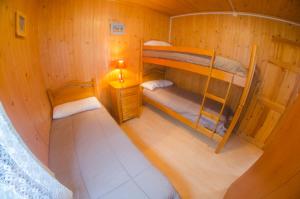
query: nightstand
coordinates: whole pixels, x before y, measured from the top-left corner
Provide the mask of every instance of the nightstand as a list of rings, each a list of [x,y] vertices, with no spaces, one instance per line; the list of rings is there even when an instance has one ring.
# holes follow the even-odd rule
[[[113,81],[109,83],[112,103],[112,112],[114,117],[117,121],[120,124],[127,120],[137,117],[139,117],[140,113],[141,104],[140,91],[139,83],[135,81],[132,81],[128,80],[122,83],[118,81]]]

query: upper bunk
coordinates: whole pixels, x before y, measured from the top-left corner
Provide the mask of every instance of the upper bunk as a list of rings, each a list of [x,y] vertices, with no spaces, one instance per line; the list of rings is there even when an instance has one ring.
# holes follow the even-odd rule
[[[242,87],[245,87],[247,82],[247,77],[250,70],[254,70],[254,66],[249,65],[248,69],[243,65],[237,61],[220,56],[216,56],[214,50],[207,50],[189,47],[183,47],[173,46],[166,42],[158,41],[147,41],[142,46],[142,62],[147,63],[154,64],[187,71],[195,73],[206,76],[209,76],[211,72],[211,77],[217,79],[228,82],[232,82],[232,84]],[[212,71],[209,70],[212,65]]]

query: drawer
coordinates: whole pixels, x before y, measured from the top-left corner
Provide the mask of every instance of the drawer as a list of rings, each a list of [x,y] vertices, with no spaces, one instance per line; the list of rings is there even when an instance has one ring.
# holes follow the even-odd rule
[[[126,106],[129,105],[134,104],[138,105],[139,104],[138,99],[139,101],[139,96],[137,95],[133,95],[129,96],[123,97],[122,96],[121,101],[122,106]]]
[[[137,86],[133,87],[127,88],[121,90],[121,96],[124,97],[134,95],[138,95],[139,91],[139,87]]]
[[[123,109],[123,113],[122,116],[123,120],[127,120],[135,117],[138,116],[138,107],[136,107],[138,106],[134,107]]]
[[[137,116],[138,116],[139,112],[139,97],[138,93],[134,92],[136,93],[132,94],[134,93],[130,93],[133,95],[122,96],[121,99],[122,115],[123,121],[126,120],[133,118]]]
[[[138,108],[139,108],[137,103],[133,104],[132,102],[132,104],[122,105],[122,111],[123,113],[133,111],[138,110]]]

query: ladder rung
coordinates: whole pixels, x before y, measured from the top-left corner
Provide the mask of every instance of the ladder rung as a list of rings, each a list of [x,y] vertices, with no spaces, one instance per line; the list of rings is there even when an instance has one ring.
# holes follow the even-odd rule
[[[219,118],[217,118],[219,117],[211,113],[207,112],[203,110],[202,110],[201,114],[217,122]]]
[[[224,104],[225,103],[225,99],[214,95],[209,93],[206,93],[205,96],[220,103]]]
[[[209,137],[212,137],[214,133],[214,132],[200,124],[197,126],[197,130],[204,134],[205,135]]]

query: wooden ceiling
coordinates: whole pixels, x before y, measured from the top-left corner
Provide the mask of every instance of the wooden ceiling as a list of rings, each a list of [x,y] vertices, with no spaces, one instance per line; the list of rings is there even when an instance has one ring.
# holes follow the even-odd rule
[[[300,23],[300,0],[118,0],[122,2],[134,3],[142,5],[164,13],[172,16],[191,13],[200,12],[230,11],[254,13],[276,17],[295,22]]]

